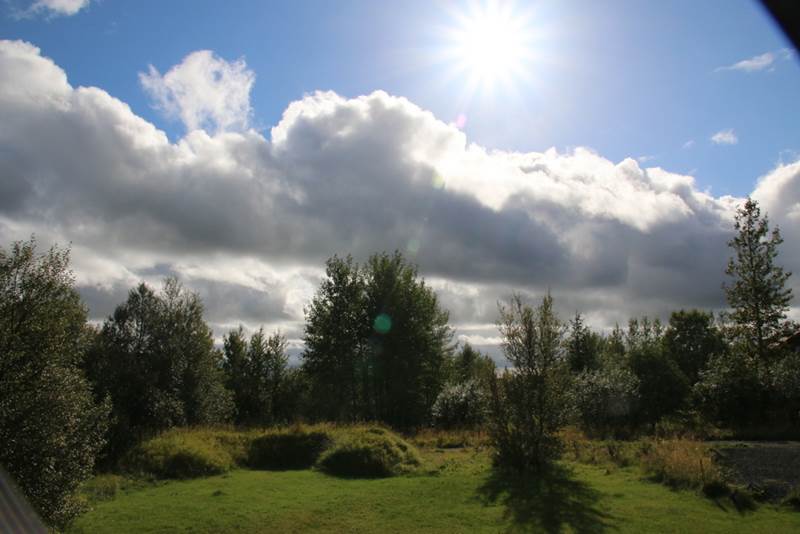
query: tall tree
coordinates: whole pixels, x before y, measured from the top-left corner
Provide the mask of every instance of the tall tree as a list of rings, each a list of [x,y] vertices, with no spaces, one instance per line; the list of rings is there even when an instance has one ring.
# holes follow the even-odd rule
[[[143,283],[130,291],[126,302],[117,307],[113,315],[106,320],[87,360],[87,368],[99,395],[109,395],[113,403],[114,424],[111,433],[111,456],[121,452],[138,438],[173,426],[220,423],[229,420],[233,407],[230,394],[224,386],[221,353],[213,347],[212,332],[203,319],[203,306],[198,296],[185,290],[174,278],[168,278],[160,295]]]
[[[733,278],[732,284],[724,286],[728,302],[732,309],[731,318],[738,327],[738,335],[748,351],[762,363],[769,355],[769,343],[779,333],[792,297],[792,290],[785,285],[791,274],[775,263],[779,246],[783,241],[777,227],[770,232],[768,218],[762,215],[756,201],[749,198],[735,215],[735,229],[737,234],[728,244],[733,250],[734,255],[730,258],[725,273]]]
[[[672,313],[664,335],[664,347],[669,357],[675,361],[692,386],[698,381],[700,374],[706,367],[710,358],[724,351],[725,345],[721,334],[714,324],[713,314],[698,310],[681,310]]]
[[[86,321],[86,311],[73,287],[74,279],[68,268],[69,250],[53,248],[43,255],[37,255],[35,239],[27,242],[15,242],[9,251],[0,248],[0,462],[15,479],[27,497],[48,522],[61,527],[79,511],[79,502],[72,497],[77,485],[92,473],[96,455],[103,444],[109,406],[104,400],[94,403],[89,384],[80,368],[92,332]]]
[[[391,255],[384,253],[371,256],[366,265],[360,268],[350,257],[343,259],[332,257],[327,264],[326,277],[306,312],[305,351],[303,355],[303,367],[312,385],[312,394],[318,401],[318,416],[330,419],[377,419],[402,427],[421,425],[429,417],[430,409],[446,378],[452,332],[447,323],[449,315],[440,308],[436,295],[418,276],[417,270],[398,253]]]
[[[465,342],[459,351],[456,352],[452,360],[452,370],[450,374],[449,380],[454,383],[461,383],[474,380],[483,385],[488,385],[489,381],[494,377],[496,368],[494,361],[487,355],[476,349],[470,343]]]
[[[248,343],[240,326],[238,330],[231,331],[224,339],[225,368],[228,388],[232,391],[236,408],[236,422],[242,424],[253,424],[268,425],[280,420],[286,415],[281,394],[282,387],[287,374],[288,358],[286,354],[287,338],[278,332],[268,337],[264,335],[263,328],[253,334]]]
[[[567,356],[570,367],[573,372],[596,369],[599,363],[599,347],[600,341],[599,336],[590,330],[586,325],[580,313],[576,313],[569,325],[569,332],[567,340]]]
[[[365,405],[365,386],[368,376],[366,357],[367,343],[371,330],[366,308],[366,289],[364,277],[361,269],[350,256],[343,258],[334,256],[326,262],[326,275],[311,303],[306,309],[305,342],[306,348],[303,354],[303,367],[311,382],[311,394],[316,405],[313,410],[323,419],[336,420],[353,420],[364,417]]]
[[[369,377],[368,396],[371,411],[379,419],[399,427],[414,427],[426,423],[430,415],[430,411],[447,377],[447,363],[452,351],[452,329],[448,326],[449,313],[440,307],[436,293],[419,278],[417,268],[406,261],[398,251],[393,254],[381,253],[370,257],[365,268],[366,286],[366,313],[372,327],[368,356]]]

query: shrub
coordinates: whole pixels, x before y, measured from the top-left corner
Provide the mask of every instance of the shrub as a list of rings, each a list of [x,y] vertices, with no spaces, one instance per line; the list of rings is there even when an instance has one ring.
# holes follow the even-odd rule
[[[474,380],[469,380],[464,382],[446,385],[438,395],[431,410],[432,418],[435,426],[446,429],[475,427],[484,421],[487,406],[486,397],[478,381]]]
[[[321,470],[333,475],[347,477],[384,477],[393,476],[407,472],[419,465],[419,458],[415,449],[402,439],[393,433],[384,429],[372,427],[364,429],[355,429],[344,436],[320,457],[318,464]]]
[[[275,431],[265,434],[253,440],[250,446],[248,463],[251,467],[263,469],[304,469],[313,466],[321,454],[332,442],[331,435],[323,431],[309,431],[296,428],[291,430]]]
[[[213,432],[180,429],[166,432],[142,443],[132,450],[123,461],[123,466],[126,470],[138,473],[147,473],[159,478],[193,478],[221,474],[231,469],[234,465],[233,457],[220,440],[214,436]]]
[[[554,310],[552,297],[548,293],[536,310],[524,303],[519,295],[514,296],[509,307],[500,307],[499,330],[502,337],[504,353],[514,371],[506,371],[502,377],[491,380],[491,402],[489,431],[494,451],[493,460],[496,467],[523,473],[546,471],[561,453],[561,444],[555,433],[567,422],[570,411],[569,394],[570,378],[563,348],[563,328]]]
[[[722,481],[722,476],[718,467],[714,464],[708,447],[698,442],[682,439],[651,442],[645,449],[641,457],[641,465],[645,472],[657,480],[673,487],[700,489],[707,487],[711,490],[714,484]]]

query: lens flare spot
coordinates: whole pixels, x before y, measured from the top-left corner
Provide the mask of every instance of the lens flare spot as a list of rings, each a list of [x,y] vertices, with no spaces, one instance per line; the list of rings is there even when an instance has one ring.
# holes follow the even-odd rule
[[[412,255],[416,255],[418,253],[420,246],[420,242],[417,238],[413,238],[408,241],[406,248],[408,253]]]
[[[439,174],[437,174],[433,177],[432,182],[432,186],[436,189],[443,189],[445,185],[445,179]]]
[[[384,313],[381,313],[375,318],[373,326],[375,331],[381,334],[387,334],[391,329],[392,325],[392,321],[389,315]]]

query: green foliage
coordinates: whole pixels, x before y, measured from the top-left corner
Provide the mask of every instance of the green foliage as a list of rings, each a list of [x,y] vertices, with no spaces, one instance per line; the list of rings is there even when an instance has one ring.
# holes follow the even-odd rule
[[[433,405],[431,412],[434,425],[438,427],[447,429],[456,428],[469,428],[478,426],[484,422],[488,405],[488,400],[480,383],[474,379],[469,381],[452,384],[448,384],[442,389]]]
[[[0,445],[0,461],[36,509],[51,525],[62,526],[78,513],[81,506],[73,494],[79,483],[90,476],[98,450],[102,447],[109,407],[107,402],[94,403],[89,385],[79,367],[92,333],[86,322],[86,312],[73,286],[75,280],[68,269],[69,251],[54,247],[42,255],[37,254],[35,239],[27,242],[15,242],[8,251],[0,247]]]
[[[130,291],[126,302],[120,305],[104,324],[87,362],[87,369],[97,394],[111,397],[113,404],[113,424],[110,434],[111,456],[116,457],[141,438],[175,426],[213,424],[229,421],[233,408],[231,394],[224,386],[221,355],[213,346],[212,332],[203,319],[203,306],[198,296],[183,289],[175,278],[165,280],[163,290],[159,295],[143,283]]]
[[[315,401],[314,412],[324,419],[331,420],[354,420],[363,416],[367,403],[367,389],[368,363],[367,344],[371,331],[371,318],[367,316],[365,279],[363,272],[349,255],[345,260],[335,256],[326,261],[326,277],[322,282],[314,298],[306,310],[305,341],[306,349],[303,354],[303,367],[311,382],[312,397]]]
[[[592,435],[620,437],[628,433],[632,426],[633,419],[639,407],[640,402],[639,389],[639,381],[635,374],[626,367],[610,362],[601,368],[593,371],[584,371],[574,378],[573,389],[574,402],[581,427]]]
[[[460,350],[454,354],[451,364],[450,377],[450,381],[454,383],[466,382],[472,380],[478,381],[482,385],[487,385],[494,378],[496,367],[492,359],[486,355],[475,349],[468,343],[464,343]]]
[[[569,325],[569,333],[567,339],[567,359],[571,370],[575,373],[587,370],[593,370],[598,368],[600,363],[599,360],[600,337],[589,329],[585,324],[580,313],[577,313]]]
[[[673,359],[665,352],[663,339],[664,329],[658,319],[652,321],[645,316],[641,319],[631,319],[624,340],[625,349],[624,366],[631,371],[639,383],[638,400],[638,407],[633,420],[639,425],[653,425],[664,416],[669,415],[686,406],[691,390],[687,379]]]
[[[570,412],[569,399],[569,373],[563,348],[563,328],[554,311],[552,297],[548,294],[537,309],[527,306],[518,295],[514,296],[509,306],[500,308],[501,319],[499,325],[505,356],[513,366],[513,370],[505,372],[502,378],[493,380],[490,422],[490,434],[495,451],[495,461],[498,466],[520,472],[538,472],[548,468],[560,452],[560,442],[555,434],[566,422]]]
[[[682,310],[671,313],[669,324],[664,334],[664,346],[667,356],[676,363],[691,385],[699,381],[700,372],[706,369],[710,358],[724,352],[726,347],[720,331],[715,327],[712,314],[697,310]]]
[[[278,332],[267,338],[261,328],[247,342],[241,325],[238,330],[231,331],[224,339],[224,368],[226,376],[226,384],[232,392],[236,411],[236,422],[240,424],[253,425],[268,425],[291,416],[282,402],[285,398],[281,395],[287,373],[288,357],[286,353],[287,338]]]
[[[122,463],[126,471],[139,474],[148,474],[159,478],[180,479],[201,477],[224,473],[234,467],[234,458],[221,441],[216,439],[213,433],[186,429],[173,429],[141,443],[127,453]]]
[[[725,272],[733,278],[733,284],[724,286],[729,305],[733,308],[731,318],[737,327],[737,340],[745,345],[745,350],[761,362],[770,357],[769,343],[780,333],[792,295],[792,289],[785,286],[791,274],[775,263],[779,246],[783,241],[777,226],[770,234],[767,216],[762,217],[757,202],[749,198],[737,212],[735,222],[736,235],[728,244],[734,251]]]
[[[330,433],[323,431],[308,430],[299,427],[281,431],[272,431],[258,437],[251,442],[248,463],[250,467],[261,469],[306,469],[312,467],[325,449],[331,445],[333,439]]]
[[[350,259],[331,258],[327,263],[326,277],[306,312],[305,350],[303,368],[311,383],[312,395],[317,402],[315,413],[321,418],[336,420],[379,420],[401,428],[418,426],[427,422],[431,408],[446,378],[452,332],[447,324],[448,314],[440,308],[435,293],[418,279],[417,270],[398,253],[391,255],[384,253],[371,256],[366,265],[360,267]]]
[[[629,366],[639,383],[639,401],[638,419],[639,423],[654,424],[663,417],[675,413],[686,406],[688,401],[691,390],[688,381],[675,362],[665,354],[660,343],[645,344],[634,347],[629,354]]]
[[[318,462],[319,468],[325,472],[336,476],[361,478],[384,477],[394,476],[411,471],[419,465],[420,459],[414,447],[392,432],[379,427],[370,427],[359,430],[352,430],[322,454]]]
[[[709,420],[735,427],[752,423],[762,419],[767,400],[765,389],[750,355],[745,352],[742,346],[736,346],[729,351],[712,357],[706,370],[700,373],[700,381],[695,385],[694,390],[697,405]]]

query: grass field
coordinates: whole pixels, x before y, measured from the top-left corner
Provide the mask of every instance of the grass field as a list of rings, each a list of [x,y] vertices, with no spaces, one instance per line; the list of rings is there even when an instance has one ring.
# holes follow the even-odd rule
[[[645,481],[636,467],[618,469],[572,463],[563,463],[563,469],[547,481],[514,482],[492,475],[486,452],[473,449],[444,449],[422,448],[423,466],[417,473],[382,479],[339,479],[314,470],[279,471],[233,470],[227,474],[185,481],[169,481],[122,490],[113,499],[92,503],[92,509],[75,522],[69,533],[181,532],[415,532],[711,532],[800,532],[800,513],[763,504],[756,511],[739,513],[726,502],[717,503],[689,491],[674,491],[656,483]]]

